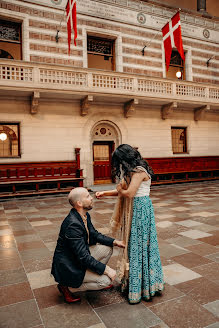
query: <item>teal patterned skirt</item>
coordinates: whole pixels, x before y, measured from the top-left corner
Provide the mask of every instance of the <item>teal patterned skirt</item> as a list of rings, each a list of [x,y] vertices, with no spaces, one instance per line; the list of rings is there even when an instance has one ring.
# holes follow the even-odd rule
[[[148,195],[143,197],[135,197],[133,203],[133,213],[130,237],[128,250],[129,258],[129,303],[137,303],[142,299],[148,300],[158,292],[163,290],[164,286],[163,274],[158,245],[153,205]]]

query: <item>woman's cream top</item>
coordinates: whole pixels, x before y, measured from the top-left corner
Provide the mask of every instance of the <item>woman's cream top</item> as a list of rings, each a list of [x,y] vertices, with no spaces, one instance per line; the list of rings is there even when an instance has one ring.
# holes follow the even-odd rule
[[[151,177],[150,175],[145,168],[141,166],[137,166],[137,168],[135,168],[139,171],[143,171],[146,172],[147,176],[148,174],[149,180],[145,181],[142,181],[135,195],[135,197],[139,197],[148,196],[150,195]]]

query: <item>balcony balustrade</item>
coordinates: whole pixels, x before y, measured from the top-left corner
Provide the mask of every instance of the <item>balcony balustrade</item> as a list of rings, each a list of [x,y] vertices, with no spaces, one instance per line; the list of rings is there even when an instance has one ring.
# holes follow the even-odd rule
[[[144,77],[141,75],[135,75],[117,72],[101,71],[92,69],[84,69],[67,67],[55,65],[48,65],[37,63],[19,61],[3,60],[0,61],[0,90],[27,90],[32,91],[37,89],[40,92],[59,90],[61,92],[72,91],[72,93],[80,91],[98,95],[104,94],[133,97],[160,99],[183,102],[200,103],[206,103],[214,105],[219,103],[219,87],[209,84],[203,84],[185,81],[174,80],[149,77]]]

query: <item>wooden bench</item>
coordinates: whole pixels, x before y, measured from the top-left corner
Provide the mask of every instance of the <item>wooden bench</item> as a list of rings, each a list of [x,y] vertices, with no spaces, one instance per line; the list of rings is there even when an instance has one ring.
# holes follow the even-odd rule
[[[72,161],[33,162],[0,164],[0,197],[8,197],[24,195],[43,194],[55,193],[68,191],[77,186],[83,186],[83,171],[80,167],[80,148],[76,148],[75,153],[76,159]]]
[[[196,156],[194,157],[179,157],[157,158],[148,158],[146,159],[153,170],[155,174],[152,184],[164,184],[196,181],[213,180],[219,178],[219,156]]]

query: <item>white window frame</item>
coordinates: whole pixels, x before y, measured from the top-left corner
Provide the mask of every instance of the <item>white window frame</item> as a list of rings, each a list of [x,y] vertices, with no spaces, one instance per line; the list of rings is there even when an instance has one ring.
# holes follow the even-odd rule
[[[3,9],[1,9],[0,18],[4,20],[13,21],[20,23],[21,23],[21,31],[22,35],[21,39],[22,41],[21,45],[22,49],[22,60],[25,61],[30,61],[29,44],[29,17],[27,14],[15,12],[9,10]]]
[[[185,73],[186,79],[183,81],[193,81],[192,70],[192,64],[191,47],[189,46],[183,46],[183,47],[185,54]],[[163,73],[163,77],[167,79],[166,70],[165,54],[163,42],[162,43],[162,57]],[[174,50],[178,50],[176,49],[174,48]],[[176,79],[177,81],[177,78]]]
[[[118,72],[123,72],[122,55],[122,38],[121,33],[116,33],[114,32],[109,35],[109,30],[104,29],[92,28],[88,27],[84,27],[82,28],[83,46],[83,66],[84,68],[88,68],[87,48],[87,35],[91,35],[99,37],[107,38],[116,40],[115,41],[115,60],[116,62],[115,67],[115,71]]]

